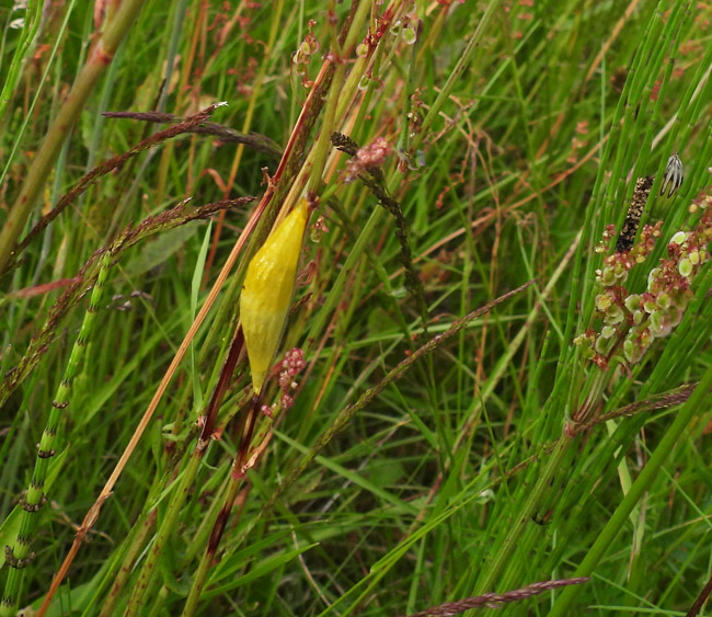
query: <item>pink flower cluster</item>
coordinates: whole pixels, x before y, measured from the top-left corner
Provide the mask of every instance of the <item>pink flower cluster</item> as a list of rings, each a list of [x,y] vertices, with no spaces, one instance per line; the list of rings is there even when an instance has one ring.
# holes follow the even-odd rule
[[[359,149],[354,157],[347,162],[344,170],[343,181],[347,183],[353,182],[358,176],[364,173],[370,168],[381,166],[392,152],[392,148],[383,137],[377,137],[372,143]]]
[[[292,348],[286,352],[281,364],[278,383],[282,393],[280,401],[282,409],[286,410],[294,404],[292,393],[298,386],[295,378],[306,366],[303,350],[300,348]]]

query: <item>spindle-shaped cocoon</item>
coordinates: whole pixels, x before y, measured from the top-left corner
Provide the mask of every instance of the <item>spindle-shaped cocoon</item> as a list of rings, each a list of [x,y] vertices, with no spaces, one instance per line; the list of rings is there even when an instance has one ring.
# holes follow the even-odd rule
[[[249,263],[240,298],[240,315],[251,372],[254,393],[259,393],[275,356],[283,331],[292,297],[304,230],[308,216],[307,202],[303,197],[297,205],[271,233]]]

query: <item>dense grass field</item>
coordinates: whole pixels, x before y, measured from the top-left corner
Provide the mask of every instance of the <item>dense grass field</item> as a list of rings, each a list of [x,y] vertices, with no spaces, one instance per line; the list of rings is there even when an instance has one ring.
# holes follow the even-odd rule
[[[30,0],[0,6],[0,616],[355,615],[369,616],[478,614],[510,616],[702,615],[712,583],[712,372],[709,244],[712,233],[712,4],[705,2],[498,0],[380,1]]]

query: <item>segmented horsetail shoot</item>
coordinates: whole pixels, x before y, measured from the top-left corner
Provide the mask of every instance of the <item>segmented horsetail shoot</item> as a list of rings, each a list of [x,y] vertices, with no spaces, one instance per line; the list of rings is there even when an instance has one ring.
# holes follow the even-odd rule
[[[41,511],[47,500],[44,488],[51,460],[61,444],[58,434],[61,428],[64,412],[69,405],[72,383],[77,375],[84,356],[86,345],[92,335],[110,266],[111,252],[107,250],[103,255],[95,284],[91,294],[90,301],[63,375],[54,397],[47,422],[37,447],[37,454],[33,474],[28,488],[20,500],[21,514],[19,529],[13,541],[4,547],[5,559],[9,569],[0,606],[0,617],[12,617],[16,615],[23,585],[23,570],[33,559],[35,554],[31,549],[31,545]]]

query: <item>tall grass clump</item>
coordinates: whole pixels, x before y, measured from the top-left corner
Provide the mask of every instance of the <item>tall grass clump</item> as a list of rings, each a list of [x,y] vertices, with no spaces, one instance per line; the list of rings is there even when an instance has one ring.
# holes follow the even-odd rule
[[[712,10],[701,2],[597,3],[496,0],[492,2],[241,2],[16,2],[2,9],[0,253],[0,617],[39,615],[453,615],[472,610],[501,615],[664,613],[701,614],[711,587],[709,552],[710,349],[712,98]]]

